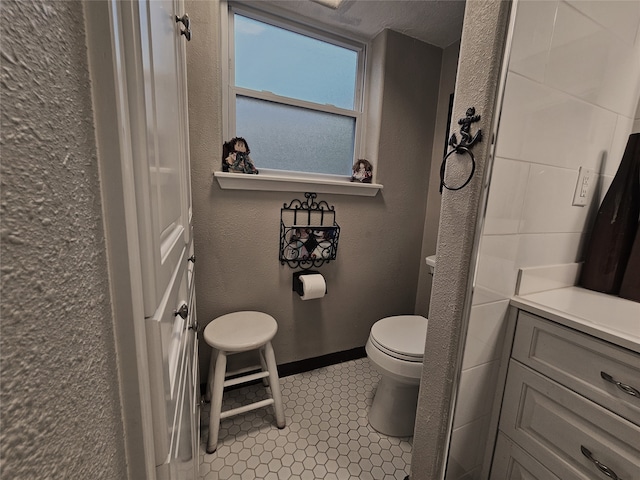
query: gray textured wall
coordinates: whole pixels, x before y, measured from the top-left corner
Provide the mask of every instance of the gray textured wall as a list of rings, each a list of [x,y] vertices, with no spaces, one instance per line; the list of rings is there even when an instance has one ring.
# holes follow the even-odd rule
[[[1,354],[0,446],[3,478],[39,478],[68,479],[127,478],[104,242],[82,4],[78,2],[1,1],[2,68],[1,85],[2,211],[1,260],[2,295],[0,348]]]
[[[412,480],[432,480],[442,478],[448,446],[453,393],[461,367],[465,320],[468,316],[471,298],[470,281],[474,273],[472,268],[475,242],[479,234],[476,227],[486,163],[490,150],[495,104],[507,28],[510,3],[499,0],[467,1],[462,35],[451,129],[459,133],[458,119],[464,117],[467,108],[473,106],[482,118],[471,130],[483,129],[484,139],[472,148],[476,159],[476,168],[473,179],[463,190],[443,192],[437,251],[438,272],[434,278],[429,320],[422,374],[421,385],[429,387],[420,389],[414,437],[411,476]],[[446,182],[451,185],[461,185],[468,175],[468,162],[453,156],[446,170]]]
[[[272,314],[279,321],[279,332],[273,343],[278,363],[284,363],[363,346],[373,323],[386,315],[414,313],[426,202],[441,60],[441,50],[393,32],[387,32],[387,60],[377,172],[377,182],[384,184],[384,190],[374,198],[339,195],[319,195],[336,208],[341,231],[337,260],[320,268],[328,284],[328,294],[324,299],[302,302],[291,290],[292,270],[278,263],[279,218],[281,205],[302,194],[221,190],[211,173],[219,168],[221,151],[221,111],[218,2],[194,2],[187,5],[198,32],[188,47],[188,69],[191,153],[196,254],[199,259],[196,280],[199,319],[203,326],[218,315],[241,309],[257,309]],[[207,372],[209,348],[203,345],[201,363],[203,373]],[[259,168],[259,152],[251,152]]]

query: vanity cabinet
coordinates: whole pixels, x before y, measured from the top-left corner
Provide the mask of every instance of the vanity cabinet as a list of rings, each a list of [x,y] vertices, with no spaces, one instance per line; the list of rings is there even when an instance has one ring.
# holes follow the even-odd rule
[[[490,476],[492,480],[517,479],[557,479],[562,480],[605,479],[610,478],[624,480],[640,479],[640,354],[519,309],[500,415],[498,433]]]

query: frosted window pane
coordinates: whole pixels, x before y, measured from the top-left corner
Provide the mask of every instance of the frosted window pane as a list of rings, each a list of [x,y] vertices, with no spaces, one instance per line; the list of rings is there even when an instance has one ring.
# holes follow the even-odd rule
[[[355,118],[317,111],[238,96],[236,102],[236,135],[246,139],[251,151],[251,157],[258,169],[265,168],[343,175],[350,175],[354,158]]]
[[[241,87],[259,91],[269,91],[275,94],[321,104],[329,104],[342,108],[353,110],[354,106],[357,66],[357,52],[235,14],[234,18],[235,66],[235,85]]]

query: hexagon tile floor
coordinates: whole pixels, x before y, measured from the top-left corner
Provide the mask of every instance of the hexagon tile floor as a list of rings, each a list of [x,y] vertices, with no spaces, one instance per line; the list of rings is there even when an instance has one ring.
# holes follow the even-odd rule
[[[379,377],[367,358],[363,358],[279,379],[280,380],[287,424],[281,431],[276,427],[272,407],[263,408],[222,420],[217,451],[206,455],[206,442],[208,434],[209,404],[203,404],[201,421],[200,478],[204,480],[248,479],[275,480],[315,480],[403,480],[409,472],[413,437],[398,438],[388,437],[377,432],[368,425],[367,415]],[[261,383],[224,392],[223,411],[268,397]]]

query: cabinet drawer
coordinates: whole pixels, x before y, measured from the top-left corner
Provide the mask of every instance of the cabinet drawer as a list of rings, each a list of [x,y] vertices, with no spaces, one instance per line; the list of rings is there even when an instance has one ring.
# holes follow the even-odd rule
[[[581,452],[583,447],[590,451],[593,458],[609,468],[621,479],[637,479],[640,471],[640,428],[603,408],[511,359],[505,392],[505,400],[499,429],[562,480],[587,478],[597,480],[604,478],[598,467]]]
[[[497,438],[493,463],[491,470],[490,480],[561,480],[529,455],[516,444],[503,434],[499,433]]]
[[[512,357],[525,364],[636,424],[640,426],[640,396],[634,396],[634,390],[640,391],[640,354],[613,345],[609,343],[556,324],[524,312],[519,312]],[[617,386],[602,377],[607,376],[623,385]],[[625,389],[624,384],[630,387]]]

